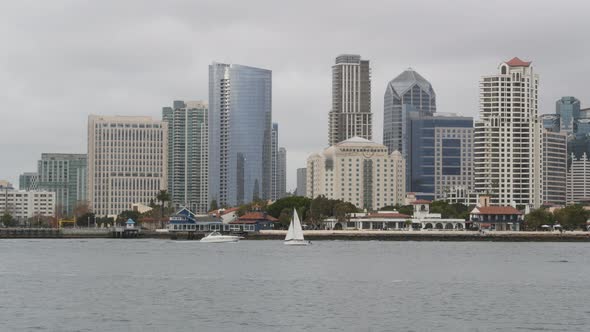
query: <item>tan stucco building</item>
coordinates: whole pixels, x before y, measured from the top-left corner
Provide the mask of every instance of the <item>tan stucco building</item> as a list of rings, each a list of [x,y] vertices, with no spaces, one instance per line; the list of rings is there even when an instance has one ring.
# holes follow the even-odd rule
[[[376,210],[389,205],[403,204],[403,200],[405,196],[405,162],[400,152],[396,151],[390,154],[385,146],[360,137],[353,137],[326,149],[320,153],[312,154],[307,161],[307,196],[311,198],[323,195],[331,199],[338,199],[352,203],[358,207],[370,210]]]

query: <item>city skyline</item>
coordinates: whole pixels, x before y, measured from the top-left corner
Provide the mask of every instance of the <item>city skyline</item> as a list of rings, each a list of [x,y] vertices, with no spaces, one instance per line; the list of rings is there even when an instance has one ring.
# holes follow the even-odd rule
[[[389,80],[410,65],[433,84],[437,93],[437,110],[478,118],[478,78],[492,67],[515,56],[534,61],[537,72],[542,75],[542,87],[539,92],[539,114],[554,113],[555,101],[564,96],[576,96],[585,108],[590,102],[590,94],[584,83],[590,72],[583,59],[590,49],[583,36],[589,23],[583,19],[590,6],[586,2],[570,3],[570,23],[566,26],[544,18],[559,7],[545,2],[509,3],[514,10],[504,12],[502,4],[462,4],[472,15],[458,21],[458,15],[445,5],[433,2],[428,5],[408,4],[407,10],[419,10],[429,23],[409,36],[396,35],[396,43],[384,44],[391,36],[389,31],[412,25],[410,19],[388,4],[375,4],[380,10],[372,13],[371,22],[364,20],[350,28],[341,19],[330,22],[332,28],[325,32],[314,23],[302,28],[295,15],[305,12],[320,21],[329,13],[329,8],[322,6],[310,14],[307,3],[290,4],[290,11],[279,11],[277,5],[248,4],[254,9],[248,18],[241,18],[236,26],[228,26],[223,29],[209,29],[212,21],[196,22],[182,12],[216,13],[224,6],[172,3],[165,7],[169,12],[160,14],[158,6],[117,5],[106,2],[79,7],[53,5],[43,9],[51,15],[39,16],[24,4],[14,3],[3,10],[1,24],[11,47],[6,50],[0,83],[6,94],[3,100],[3,122],[20,124],[1,130],[2,156],[8,156],[0,166],[0,174],[13,183],[18,183],[18,174],[33,168],[40,154],[49,151],[63,153],[86,153],[86,117],[90,114],[159,116],[161,106],[174,99],[195,100],[207,98],[207,65],[214,60],[267,68],[273,71],[273,120],[282,124],[281,143],[288,151],[288,191],[295,189],[295,168],[303,167],[308,154],[326,147],[327,114],[331,104],[331,68],[335,56],[344,53],[360,54],[372,63],[372,87],[373,141],[382,142],[383,106],[383,89]],[[179,42],[196,39],[202,41],[184,52],[172,54],[163,50],[176,48]],[[25,135],[15,145],[9,138],[18,137],[25,125],[30,131],[56,133],[42,139],[36,135]],[[527,18],[526,26],[514,19],[519,11],[525,10],[535,4],[535,16]],[[481,37],[485,24],[501,18],[506,23]],[[214,40],[232,40],[213,49],[203,49],[200,45]],[[224,9],[229,17],[237,18],[244,8],[240,5]],[[556,43],[568,43],[570,51],[566,56],[554,49]],[[353,6],[338,13],[343,17],[353,16],[359,8]],[[110,17],[112,22],[108,29],[99,29],[103,17]],[[517,29],[522,37],[504,38]],[[262,20],[271,11],[278,13],[268,21]],[[96,21],[84,19],[90,12],[97,17]],[[301,128],[308,125],[312,127],[302,137]],[[235,41],[235,34],[245,37],[245,42]],[[285,41],[280,40],[283,35],[293,36]],[[117,31],[117,38],[111,38],[112,31]]]

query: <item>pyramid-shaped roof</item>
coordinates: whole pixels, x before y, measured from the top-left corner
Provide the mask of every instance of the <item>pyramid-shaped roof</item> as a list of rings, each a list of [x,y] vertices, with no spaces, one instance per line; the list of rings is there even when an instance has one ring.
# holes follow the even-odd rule
[[[409,68],[403,72],[391,81],[389,82],[388,87],[392,89],[399,97],[404,94],[411,88],[417,84],[421,89],[431,94],[435,94],[431,84],[423,77],[417,72],[411,68]]]

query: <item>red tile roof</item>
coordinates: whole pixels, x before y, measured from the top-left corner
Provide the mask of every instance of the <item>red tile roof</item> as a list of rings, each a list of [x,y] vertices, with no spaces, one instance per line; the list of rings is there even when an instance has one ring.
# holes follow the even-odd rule
[[[261,221],[265,221],[276,222],[279,220],[265,213],[261,212],[250,212],[240,217],[235,221],[229,223],[232,224],[240,224],[255,223]]]
[[[489,206],[485,207],[477,207],[473,210],[477,209],[480,212],[474,212],[472,211],[473,214],[486,215],[510,215],[514,214],[521,215],[522,213],[518,210],[515,208],[508,206]]]
[[[418,199],[420,200],[417,200],[411,203],[414,205],[421,204],[431,204],[432,202],[428,200],[424,200]]]
[[[412,217],[410,216],[405,214],[397,213],[391,212],[393,213],[373,213],[368,215],[367,217],[370,218],[395,218],[406,219]]]
[[[506,62],[509,66],[514,67],[526,67],[530,66],[531,62],[527,62],[522,60],[517,57],[515,57],[510,60]]]

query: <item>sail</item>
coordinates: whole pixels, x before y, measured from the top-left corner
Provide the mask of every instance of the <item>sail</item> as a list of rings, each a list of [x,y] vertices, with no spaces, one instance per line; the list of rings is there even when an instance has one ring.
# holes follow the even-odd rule
[[[302,227],[296,210],[294,208],[293,223],[292,221],[293,229],[293,239],[299,240],[303,240],[304,239]]]
[[[293,218],[290,223],[289,228],[287,234],[285,238],[285,241],[292,240],[294,237],[294,227]]]

